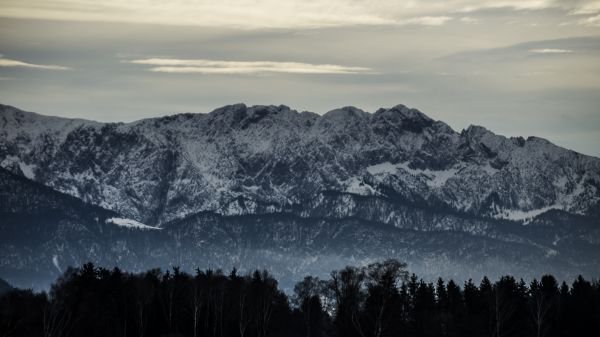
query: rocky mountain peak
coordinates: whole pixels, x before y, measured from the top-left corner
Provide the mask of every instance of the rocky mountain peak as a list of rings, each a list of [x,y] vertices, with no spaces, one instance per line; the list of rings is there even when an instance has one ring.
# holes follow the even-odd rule
[[[297,124],[298,120],[302,119],[307,114],[301,114],[287,106],[283,105],[256,105],[249,107],[244,104],[235,104],[226,106],[215,110],[209,113],[209,123],[212,128],[220,128],[241,130],[257,125],[265,123],[269,124],[273,123],[278,124]]]
[[[221,125],[224,127],[232,127],[238,124],[242,120],[247,117],[247,111],[248,109],[246,105],[242,103],[237,104],[229,105],[216,109],[209,113],[209,124],[215,124],[215,126]]]
[[[353,131],[355,127],[364,128],[368,123],[368,121],[371,115],[368,113],[362,110],[352,106],[348,106],[341,108],[332,110],[319,117],[318,124],[319,129],[328,130],[338,130],[343,133],[346,133],[349,129]]]
[[[348,118],[360,118],[364,119],[369,117],[370,114],[360,109],[353,106],[347,106],[337,109],[331,110],[324,114],[323,117],[335,119]]]
[[[274,119],[295,117],[299,114],[296,111],[292,111],[289,106],[281,105],[277,106],[273,105],[256,105],[247,109],[247,116],[245,120],[246,123],[256,123],[266,118]]]
[[[466,135],[471,138],[479,138],[483,135],[493,133],[484,127],[482,126],[476,125],[472,125],[472,124],[467,127],[467,128],[463,130],[463,134]]]
[[[432,126],[435,121],[418,110],[406,107],[405,105],[400,104],[388,109],[381,108],[376,111],[373,116],[373,121],[378,124],[387,123],[406,131],[417,133],[421,133],[424,129]]]

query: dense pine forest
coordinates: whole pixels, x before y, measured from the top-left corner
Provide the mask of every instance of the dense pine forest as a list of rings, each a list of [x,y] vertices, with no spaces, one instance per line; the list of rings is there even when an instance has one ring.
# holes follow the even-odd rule
[[[487,336],[495,337],[524,336],[542,337],[565,336],[598,336],[600,332],[600,282],[578,278],[571,284],[559,284],[553,276],[545,275],[529,284],[507,275],[494,282],[484,277],[477,285],[472,280],[460,285],[451,280],[428,283],[407,272],[404,264],[393,259],[361,268],[349,267],[332,272],[327,281],[308,276],[296,285],[292,294],[288,296],[278,288],[277,280],[266,271],[258,271],[242,276],[235,269],[227,274],[219,270],[197,270],[193,276],[176,268],[164,272],[157,269],[138,274],[100,268],[88,263],[79,268],[70,268],[58,279],[48,292],[37,293],[30,290],[13,289],[5,292],[0,299],[0,336],[39,336],[50,337],[83,336],[186,336],[237,337],[296,336],[316,337],[321,336],[367,337],[400,336]]]

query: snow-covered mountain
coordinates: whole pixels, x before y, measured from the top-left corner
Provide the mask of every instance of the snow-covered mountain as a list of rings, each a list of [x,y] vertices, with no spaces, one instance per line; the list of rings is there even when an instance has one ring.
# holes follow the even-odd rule
[[[0,240],[0,275],[16,285],[28,278],[11,279],[9,273],[33,273],[35,261],[45,261],[54,274],[65,265],[93,260],[138,269],[175,264],[192,268],[200,264],[218,267],[269,267],[286,280],[298,279],[305,273],[322,273],[346,263],[358,263],[391,256],[407,260],[414,270],[426,276],[476,277],[483,274],[553,272],[565,276],[598,271],[600,258],[600,159],[563,149],[541,138],[506,138],[474,125],[459,133],[416,110],[400,105],[370,113],[349,106],[322,114],[295,111],[285,106],[247,106],[239,104],[221,108],[207,114],[182,114],[127,123],[106,123],[44,116],[0,105],[0,166],[5,169],[3,197],[19,201],[34,192],[10,193],[11,186],[30,183],[78,201],[87,207],[97,207],[102,215],[72,217],[72,212],[65,212],[24,251],[8,239]],[[7,201],[0,210],[16,234],[22,226],[32,233],[45,228],[45,218],[27,216],[38,208],[54,210],[56,196],[25,209],[16,209]]]
[[[505,138],[478,126],[472,126],[458,133],[442,122],[433,120],[416,110],[399,105],[390,109],[381,109],[372,114],[350,107],[334,110],[322,115],[306,112],[299,113],[285,106],[247,106],[239,104],[221,108],[207,114],[182,114],[124,124],[110,124],[42,116],[5,106],[0,107],[0,166],[90,203],[114,210],[144,223],[158,225],[203,211],[212,211],[225,215],[277,212],[290,206],[312,204],[320,192],[330,191],[397,199],[482,216],[520,220],[532,217],[550,209],[558,209],[577,214],[600,215],[600,160],[558,147],[541,138]]]

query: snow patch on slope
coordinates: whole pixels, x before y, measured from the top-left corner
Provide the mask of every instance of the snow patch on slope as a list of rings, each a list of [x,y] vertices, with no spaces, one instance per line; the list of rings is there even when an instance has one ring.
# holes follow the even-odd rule
[[[59,264],[58,257],[57,255],[53,255],[52,260],[53,265],[55,266],[60,273],[62,273],[62,269],[61,269]]]
[[[33,180],[35,179],[35,175],[34,171],[33,171],[36,166],[37,165],[28,164],[22,163],[24,162],[19,162],[19,167],[24,176],[28,178]]]
[[[551,205],[541,208],[527,211],[517,210],[505,210],[500,213],[495,215],[494,218],[499,218],[517,221],[530,220],[537,216],[546,212],[553,209],[561,209],[556,205]]]
[[[110,218],[106,220],[106,223],[112,223],[118,226],[129,228],[133,228],[147,230],[145,229],[152,230],[160,230],[161,228],[146,225],[135,220],[123,218]]]
[[[352,177],[346,181],[343,185],[347,186],[346,187],[345,192],[361,195],[377,195],[379,194],[373,187],[361,180],[356,177]]]
[[[378,164],[370,166],[369,166],[365,169],[372,175],[382,174],[385,173],[392,174],[396,173],[398,165],[391,164],[390,162],[385,162]]]
[[[424,176],[426,179],[425,183],[431,187],[440,187],[444,185],[446,181],[455,176],[460,171],[461,167],[454,167],[444,170],[439,170],[439,171],[427,169],[423,170],[410,168],[408,162],[396,164],[391,164],[389,161],[375,165],[369,166],[365,169],[372,175],[387,174],[396,174],[399,168],[400,169],[414,176]]]

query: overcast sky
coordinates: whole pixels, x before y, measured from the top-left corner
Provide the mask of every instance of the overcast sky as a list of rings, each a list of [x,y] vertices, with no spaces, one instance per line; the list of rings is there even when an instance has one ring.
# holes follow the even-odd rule
[[[544,137],[559,145],[587,154],[600,156],[600,1],[503,0],[392,1],[370,0],[223,0],[219,1],[91,0],[0,0],[0,102],[43,114],[108,121],[127,121],[182,112],[208,112],[223,105],[241,102],[248,104],[286,104],[299,111],[306,110],[321,113],[343,106],[356,106],[368,111],[401,103],[418,109],[435,119],[443,120],[458,131],[472,124],[482,125],[499,134]]]

